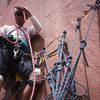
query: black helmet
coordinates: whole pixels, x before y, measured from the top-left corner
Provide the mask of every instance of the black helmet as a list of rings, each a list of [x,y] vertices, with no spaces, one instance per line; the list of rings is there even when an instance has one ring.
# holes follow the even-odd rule
[[[23,12],[16,8],[15,7],[14,14],[15,15],[24,17]]]

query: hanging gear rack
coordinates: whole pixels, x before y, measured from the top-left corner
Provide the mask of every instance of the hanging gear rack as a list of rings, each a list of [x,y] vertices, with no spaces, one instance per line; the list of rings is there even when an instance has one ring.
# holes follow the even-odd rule
[[[88,33],[90,29],[91,25],[92,22],[97,8],[99,3],[100,3],[98,0],[96,0],[96,2],[94,6],[93,5],[93,10],[92,14],[88,27],[86,31],[83,39],[80,43],[79,47],[80,49],[78,53],[75,61],[70,72],[67,77],[64,77],[65,81],[66,79],[65,84],[63,88],[62,93],[58,94],[59,95],[60,95],[58,100],[63,100],[64,96],[64,94],[68,95],[68,90],[71,86],[71,84],[73,80],[74,76],[77,66],[80,56],[86,45],[86,41]],[[66,73],[65,72],[65,74],[66,74]]]
[[[97,1],[95,2],[94,6],[87,5],[91,8],[87,11],[85,11],[85,15],[84,13],[80,18],[77,19],[77,24],[75,26],[75,30],[73,39],[72,46],[70,53],[70,54],[67,58],[67,60],[63,60],[62,58],[63,52],[63,48],[62,50],[64,43],[63,44],[65,37],[66,34],[62,34],[61,38],[63,39],[60,41],[59,42],[57,50],[58,50],[58,56],[59,60],[55,62],[52,69],[50,70],[47,63],[46,59],[44,60],[47,70],[48,73],[47,74],[45,78],[44,79],[44,80],[48,80],[49,88],[50,86],[51,93],[47,95],[44,99],[44,100],[48,100],[49,98],[53,98],[55,100],[78,100],[78,96],[83,98],[84,100],[88,100],[85,97],[87,93],[87,88],[78,82],[74,80],[74,77],[77,66],[82,52],[83,54],[83,56],[86,64],[88,67],[88,63],[85,55],[84,49],[87,43],[86,41],[88,34],[89,31],[94,17],[96,11],[100,3],[100,1],[99,0],[95,0]],[[72,55],[75,43],[77,33],[78,29],[80,32],[80,27],[81,21],[87,14],[90,10],[92,10],[93,8],[93,10],[89,23],[88,27],[85,33],[83,38],[80,42],[79,46],[79,50],[77,54],[76,58],[73,65],[71,67],[72,59]],[[84,92],[81,94],[79,94],[77,89],[76,85],[78,85],[84,89]],[[62,78],[61,83],[60,82],[60,72],[64,70],[64,66],[66,66],[64,74]],[[45,58],[45,53],[44,56]]]

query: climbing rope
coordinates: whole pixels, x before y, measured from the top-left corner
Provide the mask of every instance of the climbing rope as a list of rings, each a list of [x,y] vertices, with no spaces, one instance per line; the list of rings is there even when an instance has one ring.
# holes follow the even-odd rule
[[[54,99],[55,98],[56,100],[55,88],[55,86],[57,91],[58,91],[59,84],[58,86],[56,86],[57,82],[56,76],[57,76],[58,73],[59,75],[58,76],[58,80],[59,82],[59,78],[60,73],[57,72],[59,71],[63,71],[64,68],[63,68],[59,66],[56,65],[59,65],[61,63],[62,65],[61,61],[59,63],[59,61],[55,63],[52,70],[49,69],[46,59],[49,57],[54,56],[56,51],[58,51],[58,56],[60,59],[64,58],[62,57],[63,53],[63,50],[60,49],[63,49],[63,44],[64,46],[66,32],[63,32],[63,33],[59,41],[58,48],[53,51],[47,55],[45,55],[45,49],[44,49],[38,53],[38,57],[39,55],[39,54],[43,56],[43,62],[44,62],[46,66],[47,72],[46,78],[42,79],[43,80],[48,80],[49,88],[50,86],[51,93]],[[62,51],[62,53],[59,52]]]
[[[32,99],[34,95],[35,88],[36,80],[35,67],[35,62],[33,53],[31,44],[31,40],[27,30],[26,28],[26,34],[24,31],[20,28],[20,29],[24,34],[26,38],[27,36],[26,35],[27,32],[28,38],[28,41],[30,49],[32,62],[33,68],[33,77],[34,75],[33,80],[33,86],[32,93],[30,99],[31,100],[32,100]],[[24,19],[26,21],[25,13],[23,11]]]
[[[85,51],[83,50],[82,54],[83,52],[83,60],[85,66],[86,64],[87,68],[89,66],[87,61]],[[77,18],[79,19],[80,26],[79,31],[79,41],[80,43],[82,39],[81,28],[81,18]]]
[[[63,76],[62,81],[58,94],[60,94],[60,90],[61,92],[65,83],[65,77],[67,77],[68,73],[69,68],[70,70],[70,65],[72,62],[72,55],[75,43],[75,42],[77,35],[77,31],[80,27],[80,23],[78,18],[77,21],[77,22],[75,26],[73,39],[72,43],[72,47],[70,53],[70,54],[67,58],[68,62],[67,67],[65,70],[64,77]]]
[[[64,31],[59,41],[58,46],[58,56],[60,63],[63,59],[63,52],[65,40],[66,35],[66,31]],[[60,76],[61,71],[59,69],[56,74],[57,74],[56,77],[56,88],[55,92],[56,90],[56,96],[59,90]],[[62,63],[58,65],[58,68],[62,66]]]

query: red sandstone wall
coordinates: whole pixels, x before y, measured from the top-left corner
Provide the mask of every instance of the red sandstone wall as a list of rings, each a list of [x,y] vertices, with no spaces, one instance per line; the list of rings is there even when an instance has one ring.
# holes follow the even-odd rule
[[[92,4],[96,1],[94,0],[0,0],[0,26],[2,26],[6,24],[11,25],[15,24],[12,18],[12,13],[11,8],[14,6],[26,6],[32,13],[34,15],[39,19],[41,23],[43,28],[43,33],[42,31],[41,36],[43,36],[45,40],[45,47],[53,40],[60,35],[65,29],[67,32],[67,36],[66,38],[68,42],[69,49],[70,51],[71,46],[74,29],[75,23],[76,23],[76,19],[81,16],[82,10],[89,8],[85,5],[88,3]],[[82,83],[86,86],[88,87],[88,93],[90,100],[100,100],[100,15],[100,11],[99,10],[96,14],[92,23],[92,25],[88,35],[87,42],[88,43],[86,48],[85,49],[86,56],[89,64],[89,66],[88,68],[84,66],[83,62],[83,58],[82,56],[79,62],[75,77],[76,79],[77,80]],[[82,35],[83,35],[86,29],[92,12],[91,12],[83,19],[82,24]],[[49,89],[46,83],[42,86],[42,90],[40,90],[41,95],[40,94],[36,100],[42,100],[40,99],[43,94],[45,95],[49,90]],[[75,48],[73,54],[73,59],[74,61],[77,51],[78,53],[79,36],[78,34],[77,36],[77,40],[75,46]],[[56,48],[58,43],[56,40],[47,50],[47,52],[49,52]],[[57,58],[57,56],[49,59],[48,60],[50,68],[52,68],[52,65]],[[26,25],[31,25],[29,20],[28,20]]]

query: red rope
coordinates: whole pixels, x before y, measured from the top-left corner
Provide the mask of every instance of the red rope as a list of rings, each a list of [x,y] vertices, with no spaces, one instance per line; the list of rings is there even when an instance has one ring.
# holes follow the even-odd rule
[[[2,38],[3,36],[5,40],[6,39],[9,43],[14,44],[16,44],[18,41],[18,36],[19,38],[18,32],[18,28],[16,26],[17,34],[16,42],[15,40],[14,42],[8,39],[4,34],[1,29],[1,26],[0,28],[0,32],[2,36]],[[14,31],[10,32],[11,33]]]
[[[28,36],[28,41],[31,53],[32,62],[33,68],[33,76],[34,74],[33,85],[32,93],[30,99],[31,100],[32,100],[33,95],[34,97],[35,86],[36,80],[35,67],[34,55],[33,54],[31,43],[29,33]],[[19,28],[24,34],[26,38],[26,34],[23,30]],[[26,31],[28,34],[27,30],[26,28]]]
[[[31,95],[30,100],[32,100],[32,99],[34,95],[35,88],[36,80],[35,67],[34,55],[33,54],[31,43],[29,33],[28,35],[28,41],[31,53],[32,62],[33,68],[33,74],[34,76],[33,81],[33,85],[32,94]],[[23,12],[24,17],[24,21],[26,21],[25,13]],[[28,34],[27,28],[26,31]],[[25,33],[24,32],[24,34],[25,34]]]
[[[35,86],[36,80],[35,67],[34,54],[33,56],[32,48],[30,40],[30,36],[28,34],[28,38],[29,42],[28,40],[29,43],[31,54],[33,67],[33,73],[34,77],[33,82],[33,87],[31,96],[30,100],[32,100],[33,95],[34,97]]]

